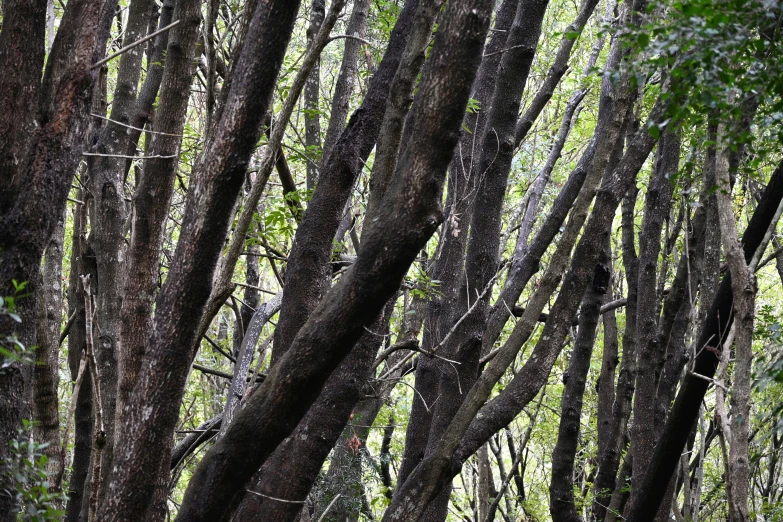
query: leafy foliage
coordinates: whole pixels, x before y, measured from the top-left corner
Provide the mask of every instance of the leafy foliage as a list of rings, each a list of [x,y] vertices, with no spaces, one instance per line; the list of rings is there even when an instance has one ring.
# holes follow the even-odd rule
[[[1,494],[12,496],[16,501],[20,509],[20,518],[25,521],[36,522],[44,522],[60,520],[64,513],[60,506],[68,499],[64,493],[51,491],[46,469],[48,458],[43,452],[47,445],[35,442],[32,435],[33,423],[27,420],[23,420],[23,427],[18,430],[18,438],[9,442],[11,456],[4,462],[2,467],[3,473],[8,477],[11,489],[0,491]]]

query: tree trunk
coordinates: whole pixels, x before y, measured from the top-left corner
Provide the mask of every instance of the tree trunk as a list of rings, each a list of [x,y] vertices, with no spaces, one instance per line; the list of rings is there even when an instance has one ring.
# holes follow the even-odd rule
[[[305,144],[307,148],[308,161],[307,162],[306,189],[310,191],[314,190],[318,175],[318,169],[319,163],[316,153],[321,153],[321,132],[319,104],[320,94],[320,59],[313,67],[304,89],[305,121]],[[325,0],[313,0],[310,13],[310,23],[307,30],[307,43],[308,47],[312,46],[313,40],[319,31],[325,15]]]
[[[38,323],[38,334],[39,346],[36,351],[37,363],[33,371],[33,418],[39,423],[34,426],[34,436],[37,443],[48,444],[44,451],[48,459],[46,469],[51,491],[61,491],[61,482],[64,466],[61,449],[58,404],[60,329],[63,307],[62,284],[62,267],[65,220],[64,216],[59,221],[46,248],[40,292],[38,299],[40,309]]]
[[[431,278],[441,282],[438,294],[430,296],[425,314],[425,324],[422,341],[422,349],[429,351],[440,342],[459,315],[445,304],[457,301],[461,280],[463,276],[462,266],[468,234],[460,231],[460,222],[469,223],[473,199],[470,195],[477,185],[473,157],[475,136],[482,136],[486,120],[482,111],[475,111],[465,114],[463,123],[472,131],[461,134],[456,153],[461,160],[453,162],[449,170],[448,185],[448,196],[445,213],[446,217],[435,257],[427,273]],[[430,405],[434,404],[438,394],[439,376],[435,359],[429,357],[418,359],[415,380],[415,395],[406,432],[405,448],[397,479],[397,487],[401,486],[408,476],[423,458],[428,442],[432,417]],[[514,0],[503,0],[496,13],[492,35],[485,47],[484,54],[471,95],[482,108],[488,106],[494,89],[496,75],[509,30],[515,17],[518,3]],[[368,206],[377,206],[379,202],[371,201],[377,196],[372,196]]]
[[[722,241],[731,276],[731,289],[733,298],[732,313],[736,320],[734,324],[735,352],[735,362],[731,412],[731,429],[727,489],[729,489],[729,522],[749,522],[748,503],[750,478],[750,463],[748,438],[750,421],[750,397],[752,378],[751,374],[753,359],[752,343],[755,306],[756,284],[752,266],[748,266],[739,241],[731,198],[729,164],[726,152],[721,152],[716,170],[718,183],[724,190],[717,195],[718,210]],[[762,240],[759,254],[754,253],[756,264],[766,246]],[[731,350],[730,342],[722,346],[723,350]]]
[[[665,347],[660,346],[658,337],[659,297],[657,293],[657,272],[661,247],[661,233],[663,222],[670,213],[673,190],[671,179],[678,171],[680,152],[680,139],[676,133],[664,133],[659,144],[655,169],[647,191],[644,216],[639,239],[637,322],[637,346],[639,350],[639,358],[634,399],[634,421],[631,432],[631,448],[633,459],[631,502],[633,502],[645,469],[648,465],[656,441],[655,424],[655,410],[657,390],[659,361],[663,359]]]
[[[23,321],[19,331],[16,323],[5,318],[0,323],[0,337],[18,333],[18,339],[29,348],[37,344],[35,313],[41,258],[58,221],[63,215],[72,178],[80,160],[95,74],[89,67],[103,54],[108,34],[105,12],[112,12],[114,3],[76,0],[69,3],[63,15],[39,90],[40,66],[43,56],[46,3],[7,5],[9,16],[4,22],[0,44],[0,59],[10,66],[19,58],[20,76],[4,75],[7,82],[1,85],[4,100],[24,104],[29,98],[21,92],[29,92],[33,102],[40,91],[39,103],[33,108],[26,105],[9,108],[10,113],[4,113],[0,131],[11,140],[20,133],[29,133],[27,138],[12,143],[3,140],[4,154],[11,153],[16,172],[2,172],[0,216],[0,296],[14,296],[13,280],[28,283],[26,290],[31,296],[18,301],[17,312]],[[29,415],[32,396],[32,370],[22,368],[16,363],[5,369],[0,376],[0,441],[14,440],[23,415]],[[11,520],[13,507],[6,496],[0,502],[0,518]],[[0,460],[8,456],[8,447],[4,442],[0,447]],[[25,116],[14,117],[21,110],[29,111],[37,120]],[[25,148],[14,157],[16,144],[20,144]],[[6,167],[9,157],[4,155],[1,160]]]
[[[96,273],[93,281],[96,312],[95,323],[96,360],[99,371],[106,443],[103,451],[99,498],[104,499],[113,459],[115,415],[118,387],[117,349],[121,336],[122,306],[125,282],[125,227],[128,211],[125,201],[124,176],[125,159],[113,156],[123,154],[127,148],[126,124],[135,99],[141,71],[143,48],[138,46],[120,56],[116,87],[113,94],[109,121],[102,126],[88,157],[88,184],[90,188],[91,226],[88,242],[96,261]],[[123,41],[123,46],[134,42],[145,34],[154,2],[150,0],[133,0],[129,6]]]
[[[353,92],[358,71],[358,59],[363,43],[359,40],[350,38],[345,40],[344,50],[339,73],[334,89],[330,113],[329,122],[323,144],[321,163],[325,169],[331,153],[345,129],[345,121],[348,114],[350,99]],[[370,0],[356,0],[353,5],[352,13],[345,34],[361,38],[365,37]],[[375,75],[381,74],[381,65]],[[388,45],[390,49],[392,43],[391,38]]]
[[[581,428],[581,417],[583,400],[595,339],[601,304],[609,286],[610,271],[607,265],[609,258],[605,250],[601,255],[591,284],[582,300],[578,331],[568,368],[564,376],[564,387],[561,403],[561,414],[557,441],[552,456],[552,477],[550,485],[550,511],[553,522],[581,522],[574,500],[574,465]]]

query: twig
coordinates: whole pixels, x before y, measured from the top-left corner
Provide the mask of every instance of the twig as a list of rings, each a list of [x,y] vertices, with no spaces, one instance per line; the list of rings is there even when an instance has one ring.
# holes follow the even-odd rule
[[[392,345],[381,353],[376,359],[374,364],[374,368],[376,368],[387,358],[393,353],[400,350],[415,350],[418,346],[418,341],[414,340],[409,340],[407,341],[400,342]]]
[[[203,373],[208,374],[227,379],[232,379],[233,375],[232,374],[204,366],[197,363],[193,363],[192,366],[194,369],[198,370]],[[259,373],[255,375],[255,382],[259,383],[264,381],[266,376],[267,375]],[[245,380],[250,380],[253,375],[248,375]]]
[[[126,124],[116,120],[103,116],[97,114],[91,113],[90,116],[110,122],[120,126],[135,130],[142,132],[146,132],[151,134],[155,134],[176,137],[185,137],[180,134],[175,134],[158,131],[150,130],[149,129],[145,131],[145,129]]]
[[[95,63],[91,68],[91,70],[99,67],[107,63],[113,59],[138,46],[154,38],[160,34],[169,30],[179,24],[181,20],[178,20],[126,46],[109,56]]]
[[[234,364],[237,360],[232,355],[225,351],[220,347],[218,343],[217,343],[208,336],[204,334],[204,339],[217,351],[222,355],[228,359]]]
[[[783,246],[781,246],[776,249],[768,256],[758,263],[755,271],[758,271],[771,261],[779,256],[783,251]]]
[[[235,281],[232,281],[231,284],[235,284],[235,285],[239,286],[256,290],[265,293],[272,295],[276,295],[278,293],[268,290],[267,290],[258,286],[248,284]]]
[[[523,47],[526,44],[521,44],[519,45],[518,45],[496,51],[488,54],[484,54],[484,58],[499,54],[501,54],[517,48]]]
[[[722,384],[711,378],[701,374],[699,374],[693,371],[689,371],[690,375],[708,382],[711,383],[727,392],[728,392],[728,389]]]
[[[138,156],[119,154],[107,154],[99,153],[83,152],[82,155],[92,157],[109,157],[127,159],[169,159],[176,158],[179,156],[177,154],[169,155],[160,155]]]
[[[202,372],[203,373],[212,375],[228,379],[232,379],[232,374],[218,370],[213,369],[193,362],[192,366],[193,368]]]
[[[341,494],[337,494],[324,511],[318,519],[317,522],[321,522],[332,507],[341,496]]]
[[[261,497],[281,502],[285,503],[294,504],[305,504],[306,501],[295,501],[278,498],[267,495],[253,491],[248,488],[247,492]]]
[[[417,352],[430,357],[442,360],[453,365],[454,364],[461,364],[460,362],[443,357],[437,354],[433,351],[428,351],[419,347],[417,341],[407,341],[405,342],[397,343],[386,350],[375,360],[373,368],[377,368],[391,353],[401,350],[410,350],[412,354],[409,354],[402,359],[391,369],[384,374],[380,379],[386,379],[392,372],[400,367],[412,357],[413,353]]]
[[[489,280],[481,293],[469,308],[455,323],[449,331],[438,344],[430,350],[429,354],[435,354],[448,340],[467,317],[471,315],[474,310],[491,289],[495,280],[500,276],[503,267],[505,263],[501,263],[495,275]]]
[[[338,39],[353,39],[372,47],[372,43],[367,40],[354,35],[344,34],[346,35],[336,35],[329,38],[327,43],[330,43]]]
[[[58,345],[62,345],[62,344],[67,337],[75,321],[77,314],[83,309],[77,308],[71,315],[68,319],[66,324],[63,330],[60,335]]]

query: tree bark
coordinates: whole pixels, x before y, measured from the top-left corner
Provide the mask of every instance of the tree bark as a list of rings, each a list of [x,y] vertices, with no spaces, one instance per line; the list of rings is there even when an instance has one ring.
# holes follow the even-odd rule
[[[582,0],[577,16],[569,26],[565,29],[553,63],[547,73],[546,77],[536,93],[533,99],[516,125],[515,134],[515,145],[519,146],[524,140],[538,117],[553,95],[556,87],[569,69],[568,62],[579,35],[583,30],[597,5],[598,0]],[[594,48],[600,49],[603,45],[603,36]],[[591,60],[594,65],[595,59],[591,55]],[[589,63],[587,70],[593,67]],[[597,53],[592,53],[597,59]]]
[[[597,260],[619,200],[638,172],[656,141],[645,131],[636,134],[626,155],[611,175],[607,173],[582,239],[576,248],[574,260],[564,282],[565,292],[561,291],[539,341],[530,359],[498,397],[481,407],[497,381],[516,356],[513,344],[492,360],[471,391],[440,443],[440,449],[420,464],[419,469],[409,477],[402,491],[398,492],[386,516],[391,518],[415,516],[445,484],[446,478],[454,476],[463,462],[496,432],[509,423],[524,406],[533,398],[544,383],[558,354],[581,297],[592,275],[592,269],[586,269],[585,264]],[[621,84],[617,89],[618,106],[613,112],[611,130],[604,135],[591,168],[603,173],[608,163],[624,118],[625,110],[619,111],[619,107],[628,107],[630,97]],[[664,104],[659,101],[649,117],[655,122],[662,112]]]
[[[615,311],[611,310],[602,315],[603,327],[603,346],[601,370],[596,384],[597,400],[596,413],[597,421],[597,456],[600,463],[612,443],[610,428],[612,413],[612,408],[615,398],[615,381],[616,369],[619,362],[618,351],[618,329]],[[611,239],[605,247],[609,257],[608,266],[614,275],[612,260]],[[611,297],[611,283],[606,298]]]
[[[139,139],[144,128],[151,120],[153,113],[153,109],[163,78],[169,39],[171,31],[165,31],[155,38],[152,49],[147,61],[147,73],[129,118],[128,140],[126,154],[131,157],[136,154]],[[164,0],[160,10],[157,26],[158,30],[169,25],[172,21],[175,7],[175,0]],[[125,179],[126,179],[133,160],[127,159],[125,167]],[[137,186],[140,180],[136,180]]]
[[[245,395],[247,384],[247,376],[255,351],[257,342],[266,323],[279,311],[282,295],[278,293],[269,301],[261,305],[253,315],[248,325],[239,351],[236,355],[237,359],[234,366],[234,372],[228,392],[228,397],[225,404],[219,436],[224,435],[226,430],[231,423],[240,401]]]
[[[0,215],[5,214],[13,205],[15,195],[26,181],[19,170],[26,156],[34,134],[41,90],[41,74],[44,64],[45,23],[47,4],[45,0],[8,0],[3,3],[3,21],[0,33],[0,69],[7,72],[0,77],[0,141]]]
[[[270,502],[267,496],[304,499],[315,480],[323,462],[342,432],[341,420],[349,415],[359,399],[364,381],[356,376],[369,376],[370,367],[364,368],[373,362],[381,339],[365,334],[357,346],[330,379],[321,395],[284,447],[278,448],[254,480],[256,491],[259,487],[267,497],[248,496],[240,510],[242,518],[252,518],[254,513],[263,512],[282,520],[296,515],[302,505]],[[439,9],[439,1],[429,1],[419,4],[413,21],[410,35],[390,89],[390,102],[385,115],[372,175],[370,200],[380,200],[385,193],[394,171],[402,130],[402,123],[412,97],[414,83],[421,67],[435,16]],[[380,210],[380,206],[369,204],[365,220],[372,223]],[[292,475],[290,470],[295,470],[298,478],[294,485],[288,486],[280,478]],[[330,519],[344,511],[345,498],[329,514]],[[385,329],[383,317],[368,329],[375,332]],[[389,319],[389,311],[384,316]]]

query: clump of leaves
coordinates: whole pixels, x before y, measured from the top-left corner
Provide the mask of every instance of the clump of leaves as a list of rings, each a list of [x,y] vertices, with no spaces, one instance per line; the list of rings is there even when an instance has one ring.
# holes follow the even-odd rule
[[[429,300],[440,297],[442,294],[439,290],[439,288],[441,281],[433,279],[418,265],[414,265],[415,269],[413,276],[408,283],[411,287],[411,295],[424,300]]]
[[[2,464],[2,474],[6,480],[2,481],[3,487],[0,494],[10,496],[15,499],[22,520],[34,522],[41,522],[61,520],[65,512],[60,508],[68,498],[64,493],[51,491],[46,471],[47,457],[43,452],[48,444],[37,444],[32,437],[33,423],[24,419],[23,426],[18,431],[18,438],[9,442],[10,456]]]
[[[11,334],[0,338],[0,375],[13,364],[20,363],[35,363],[35,356],[33,353],[34,348],[27,348],[19,341],[15,335]],[[27,283],[25,282],[20,283],[13,279],[14,290],[14,294],[10,296],[0,296],[0,317],[4,316],[9,318],[13,321],[20,323],[21,319],[16,310],[16,303],[18,299],[26,297],[25,290]]]
[[[743,114],[743,106],[761,93],[766,94],[765,99],[774,101],[765,105],[760,112],[763,116],[777,120],[783,112],[783,102],[778,101],[783,88],[780,63],[774,56],[779,56],[780,38],[775,34],[779,30],[777,21],[783,14],[783,6],[776,0],[659,0],[648,5],[648,12],[661,11],[666,15],[652,17],[652,22],[643,24],[637,29],[627,30],[623,36],[637,56],[631,63],[640,86],[663,71],[673,79],[669,91],[663,94],[664,100],[674,96],[679,102],[670,104],[667,110],[667,118],[660,126],[671,120],[699,125],[708,118],[725,122],[738,120]],[[728,137],[731,148],[749,144],[753,139],[751,132],[743,131],[738,135]],[[650,129],[654,134],[660,129]]]

